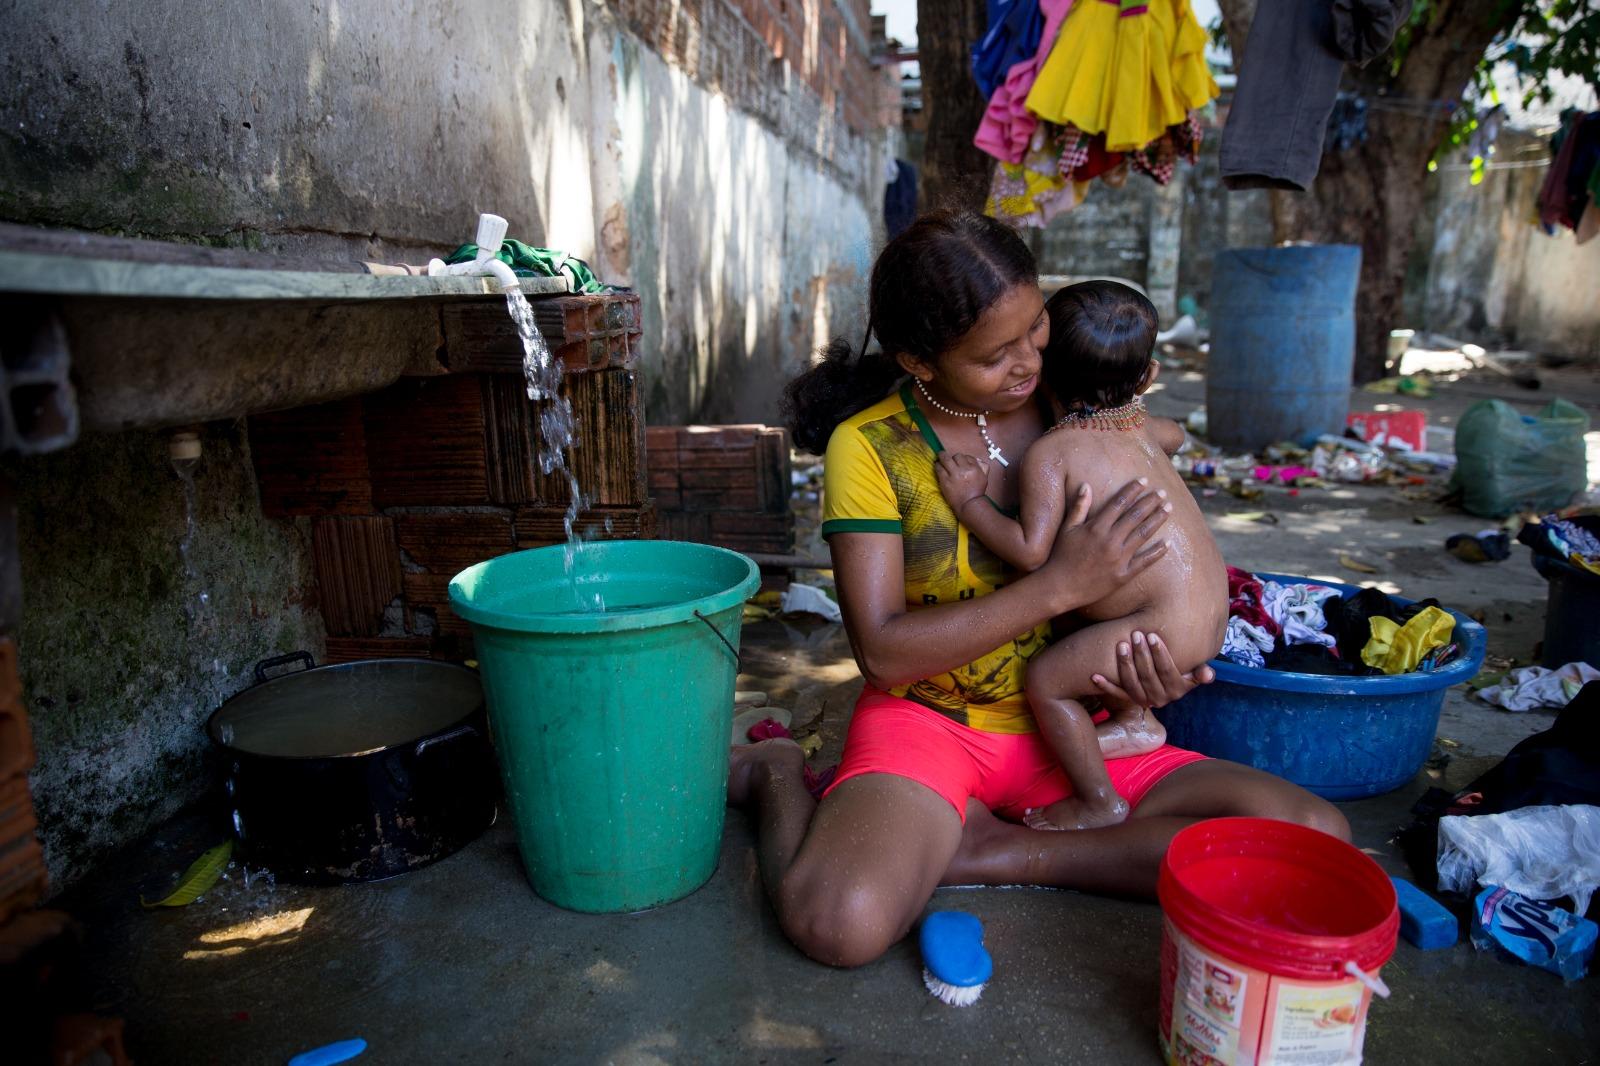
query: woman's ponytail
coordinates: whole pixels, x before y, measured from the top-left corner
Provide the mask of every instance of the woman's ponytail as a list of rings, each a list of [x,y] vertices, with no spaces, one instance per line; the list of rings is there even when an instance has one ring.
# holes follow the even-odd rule
[[[905,373],[895,359],[881,350],[862,352],[858,357],[843,338],[837,338],[821,351],[821,360],[786,385],[781,411],[797,448],[819,455],[823,454],[833,430],[845,419],[883,398]]]

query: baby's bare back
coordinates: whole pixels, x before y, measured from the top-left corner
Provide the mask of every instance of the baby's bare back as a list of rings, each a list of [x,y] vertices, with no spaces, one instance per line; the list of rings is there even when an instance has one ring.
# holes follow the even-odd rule
[[[1131,431],[1064,427],[1048,433],[1033,446],[1052,448],[1065,473],[1069,500],[1081,481],[1090,484],[1097,507],[1110,500],[1118,488],[1139,477],[1148,477],[1150,489],[1165,489],[1173,510],[1161,533],[1169,549],[1153,566],[1112,594],[1075,612],[1084,622],[1102,622],[1137,615],[1136,627],[1157,632],[1167,644],[1178,668],[1187,672],[1214,656],[1221,646],[1227,619],[1227,580],[1225,564],[1196,502],[1148,425]]]

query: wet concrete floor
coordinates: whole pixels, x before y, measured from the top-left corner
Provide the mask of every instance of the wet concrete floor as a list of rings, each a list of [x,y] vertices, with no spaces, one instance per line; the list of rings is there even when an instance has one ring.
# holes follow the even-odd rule
[[[848,973],[811,963],[786,943],[761,892],[749,819],[729,811],[719,867],[707,885],[683,901],[638,915],[591,916],[562,911],[535,897],[523,873],[507,817],[464,851],[424,870],[374,885],[313,889],[245,879],[240,865],[200,903],[178,910],[142,911],[138,895],[158,896],[200,851],[223,838],[218,819],[199,810],[174,821],[56,903],[85,923],[98,1012],[126,1017],[129,1049],[143,1063],[282,1063],[297,1051],[357,1035],[370,1042],[369,1062],[751,1063],[1002,1062],[1135,1063],[1159,1061],[1155,1037],[1161,912],[1154,904],[1035,889],[944,890],[931,907],[966,909],[982,918],[997,970],[979,1005],[960,1011],[935,1002],[922,988],[915,944],[902,942],[876,963]],[[1228,561],[1247,567],[1378,583],[1387,590],[1485,613],[1493,654],[1528,662],[1543,628],[1544,587],[1520,545],[1508,562],[1472,566],[1442,552],[1444,537],[1489,524],[1394,489],[1362,486],[1280,495],[1247,504],[1226,497],[1203,500]],[[1463,943],[1426,954],[1402,942],[1384,974],[1395,996],[1373,1007],[1366,1043],[1368,1063],[1588,1062],[1600,1057],[1600,974],[1575,984],[1477,951]],[[746,627],[744,687],[760,688],[823,741],[817,764],[835,760],[858,680],[839,626],[776,618]],[[1344,805],[1359,844],[1395,874],[1407,872],[1389,838],[1425,787],[1464,785],[1523,736],[1549,726],[1551,714],[1508,715],[1451,692],[1447,699],[1434,760],[1409,786],[1386,796]],[[1184,414],[1202,386],[1171,373],[1153,403],[1159,413]],[[1560,388],[1594,410],[1600,388],[1587,371]],[[1445,428],[1473,397],[1445,393],[1429,416]],[[1370,576],[1343,569],[1338,556],[1353,553],[1379,570]],[[1277,513],[1276,526],[1229,517],[1244,509]],[[1504,391],[1508,384],[1478,381],[1479,391]],[[1510,395],[1525,404],[1548,396]]]

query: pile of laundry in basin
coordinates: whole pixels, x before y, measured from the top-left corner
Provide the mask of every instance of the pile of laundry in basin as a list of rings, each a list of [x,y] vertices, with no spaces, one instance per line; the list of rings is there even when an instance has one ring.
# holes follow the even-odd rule
[[[1229,567],[1229,618],[1221,657],[1236,664],[1265,669],[1327,675],[1385,675],[1437,669],[1456,658],[1462,649],[1454,639],[1455,619],[1432,599],[1405,604],[1376,589],[1362,589],[1345,596],[1337,588],[1311,583],[1281,584]]]

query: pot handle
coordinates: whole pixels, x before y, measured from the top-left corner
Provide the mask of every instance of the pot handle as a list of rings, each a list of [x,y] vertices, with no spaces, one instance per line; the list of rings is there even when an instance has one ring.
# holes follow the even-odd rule
[[[471,724],[461,725],[456,729],[439,736],[426,738],[418,742],[414,752],[415,756],[420,757],[428,747],[446,742],[468,734],[477,735],[477,729]]]
[[[296,662],[303,662],[303,670],[309,670],[315,667],[314,657],[307,651],[301,650],[262,660],[255,665],[254,672],[256,683],[260,684],[268,680],[267,672],[274,668]]]

